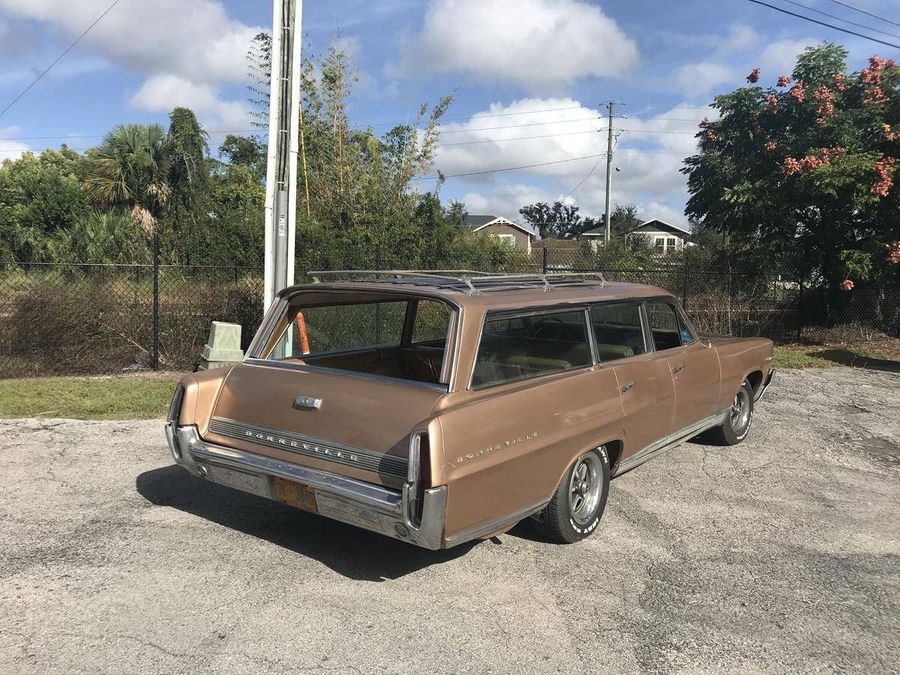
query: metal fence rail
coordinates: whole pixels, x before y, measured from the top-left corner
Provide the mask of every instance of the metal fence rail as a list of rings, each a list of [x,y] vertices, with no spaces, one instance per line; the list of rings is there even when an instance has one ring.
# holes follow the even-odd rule
[[[262,276],[260,270],[228,267],[76,264],[0,264],[0,378],[65,374],[94,374],[143,369],[190,370],[197,362],[212,319],[242,324],[245,349],[262,317]],[[650,284],[664,288],[680,299],[701,333],[743,336],[765,336],[782,343],[829,339],[857,340],[900,335],[900,288],[864,288],[841,294],[837,302],[825,302],[825,291],[786,275],[767,273],[739,273],[718,269],[695,269],[685,264],[658,264],[652,270],[591,266],[583,252],[567,250],[536,252],[483,271],[528,273],[581,272],[601,273],[610,281]],[[439,261],[432,268],[447,267]]]

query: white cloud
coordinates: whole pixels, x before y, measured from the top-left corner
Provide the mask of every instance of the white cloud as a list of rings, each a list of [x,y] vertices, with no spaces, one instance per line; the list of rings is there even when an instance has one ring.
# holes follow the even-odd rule
[[[229,17],[222,3],[216,0],[155,0],[151,2],[123,2],[115,7],[97,23],[81,42],[82,47],[90,48],[110,62],[148,78],[142,89],[158,92],[167,89],[173,96],[176,91],[175,80],[201,90],[196,99],[207,103],[207,109],[217,109],[218,118],[235,115],[235,102],[220,100],[218,106],[204,100],[209,94],[221,100],[219,87],[231,83],[245,82],[246,74],[246,54],[252,38],[264,28],[257,26],[250,26]],[[48,23],[60,28],[70,36],[78,35],[110,5],[106,0],[0,0],[0,9],[11,15]],[[136,104],[151,110],[160,109],[147,94],[139,92],[132,100]],[[180,98],[185,98],[184,85],[179,85]]]
[[[485,81],[510,81],[532,89],[570,84],[581,77],[619,75],[637,62],[638,52],[635,43],[598,7],[579,0],[433,0],[426,11],[422,31],[412,39],[400,64],[388,70],[397,73],[460,72]]]
[[[773,80],[783,74],[790,74],[795,66],[797,56],[803,52],[806,47],[815,45],[821,42],[812,38],[803,38],[798,40],[786,39],[771,43],[764,49],[759,58],[759,66],[763,71],[764,78]]]
[[[435,167],[445,174],[467,173],[486,169],[517,166],[567,159],[606,152],[606,139],[599,131],[603,128],[598,112],[570,98],[525,98],[506,105],[493,103],[487,111],[475,115],[466,122],[442,125],[439,149],[436,154]],[[571,170],[570,164],[552,164],[525,170],[528,174],[549,176],[566,176]],[[487,174],[482,180],[492,180],[491,174]],[[538,137],[531,140],[518,140],[527,137]]]
[[[524,99],[508,105],[495,104],[464,123],[445,125],[444,130],[461,132],[442,135],[436,166],[445,174],[463,173],[603,154],[606,149],[606,133],[598,113],[572,99]],[[617,204],[636,203],[642,216],[663,218],[677,224],[686,224],[682,212],[686,197],[686,178],[680,171],[685,157],[695,152],[697,126],[704,116],[713,117],[714,111],[697,110],[687,105],[679,105],[651,117],[638,115],[616,121],[617,135],[614,163],[612,202]],[[605,207],[605,160],[600,158],[530,168],[508,173],[478,175],[460,179],[478,185],[462,197],[471,213],[485,212],[516,218],[520,206],[538,201],[566,200],[579,206],[583,216],[600,217]],[[446,145],[464,140],[488,140],[492,142],[463,145]],[[549,136],[528,141],[499,139],[525,136]],[[601,133],[565,134],[586,129],[601,129]],[[528,177],[527,182],[514,180],[516,176]],[[572,197],[567,196],[580,184]]]
[[[708,61],[687,64],[677,69],[676,78],[680,93],[695,99],[707,96],[711,90],[719,85],[732,82],[738,77],[734,69],[722,63]]]
[[[249,124],[248,106],[242,101],[222,101],[213,87],[206,85],[198,85],[174,75],[161,75],[148,78],[128,102],[136,108],[158,112],[167,112],[178,106],[189,108],[205,119],[207,123],[221,129],[238,130],[247,128]]]
[[[17,160],[23,153],[31,151],[31,148],[26,144],[14,138],[21,132],[18,126],[10,126],[6,127],[0,127],[0,162],[7,160]]]

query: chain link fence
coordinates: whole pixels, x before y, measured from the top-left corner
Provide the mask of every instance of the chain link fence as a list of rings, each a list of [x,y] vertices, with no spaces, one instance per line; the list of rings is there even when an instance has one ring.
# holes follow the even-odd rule
[[[0,378],[70,374],[97,374],[148,369],[189,370],[196,366],[212,320],[239,323],[243,328],[243,348],[248,345],[262,317],[262,270],[229,267],[71,264],[0,264]],[[479,261],[485,271],[520,272],[602,272],[607,280],[660,286],[680,299],[701,333],[740,336],[765,336],[783,344],[808,340],[865,340],[900,335],[900,288],[861,288],[830,299],[825,290],[795,277],[768,273],[740,273],[718,269],[695,269],[681,262],[667,265],[663,257],[650,269],[634,269],[592,265],[592,257],[573,250],[535,251],[494,263]],[[369,267],[392,267],[374,256]],[[297,282],[309,280],[298,270]],[[448,267],[440,262],[428,267]]]

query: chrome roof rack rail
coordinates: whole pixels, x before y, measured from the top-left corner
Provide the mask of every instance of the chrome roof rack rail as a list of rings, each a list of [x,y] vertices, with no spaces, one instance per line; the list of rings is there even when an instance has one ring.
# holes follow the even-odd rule
[[[321,270],[308,272],[314,283],[321,283],[321,278],[351,275],[362,277],[376,277],[377,281],[384,283],[391,283],[434,286],[442,288],[457,288],[472,296],[490,291],[522,289],[542,285],[544,292],[552,291],[554,287],[568,285],[593,280],[603,286],[609,285],[602,273],[584,272],[524,273],[505,274],[466,270],[349,270]]]

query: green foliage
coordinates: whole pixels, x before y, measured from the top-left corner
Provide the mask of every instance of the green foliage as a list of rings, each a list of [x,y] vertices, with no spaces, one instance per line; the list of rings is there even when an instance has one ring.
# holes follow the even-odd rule
[[[819,276],[834,290],[849,271],[864,279],[883,278],[888,265],[885,243],[900,239],[900,191],[893,180],[900,144],[900,69],[893,62],[873,57],[868,68],[853,74],[846,73],[844,48],[827,44],[804,51],[791,77],[780,77],[776,87],[746,86],[714,99],[721,118],[700,125],[700,153],[685,160],[690,196],[686,212],[704,227],[722,233],[736,252],[754,252],[782,268],[793,267],[805,277]]]
[[[585,222],[578,213],[579,207],[565,204],[558,200],[551,205],[544,202],[540,202],[522,207],[519,212],[530,226],[538,233],[541,240],[550,237],[562,239],[574,239],[590,227],[585,227]]]

